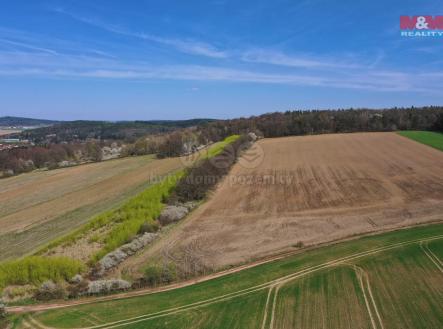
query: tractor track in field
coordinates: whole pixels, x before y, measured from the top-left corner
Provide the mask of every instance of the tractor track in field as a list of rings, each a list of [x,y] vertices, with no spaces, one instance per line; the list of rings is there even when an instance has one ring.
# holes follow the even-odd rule
[[[428,242],[420,242],[420,247],[424,253],[432,262],[443,274],[443,264],[441,260],[432,252],[427,243]]]
[[[272,292],[275,287],[273,286],[272,285],[269,289],[265,306],[263,318],[261,329],[265,329],[265,328],[267,321],[268,315],[268,311],[269,303],[271,298]]]
[[[436,261],[443,267],[443,262],[432,250],[429,246],[429,245],[426,241],[425,245],[426,249],[427,249],[431,256],[433,256]]]
[[[270,323],[269,328],[272,329],[274,328],[275,317],[275,313],[277,301],[279,289],[281,288],[282,284],[281,284],[277,286],[276,286],[273,300],[272,309],[270,320]]]
[[[418,244],[425,242],[442,239],[443,235],[412,240],[391,244],[387,246],[375,248],[346,256],[320,264],[309,267],[259,285],[237,291],[190,304],[168,309],[161,311],[138,316],[126,319],[107,323],[95,326],[76,328],[74,329],[108,329],[121,327],[150,320],[171,315],[206,306],[263,290],[275,287],[276,290],[273,299],[269,328],[273,329],[278,289],[285,284],[291,281],[318,271],[344,264],[351,261],[382,252],[387,251],[409,245]],[[54,328],[45,326],[33,319],[34,322],[43,328],[48,329],[56,329]],[[379,319],[382,329],[383,327],[380,317]],[[370,293],[370,297],[373,301],[372,293]],[[368,293],[370,289],[368,285]],[[267,294],[270,298],[270,293]]]
[[[382,320],[377,306],[375,302],[370,284],[369,277],[366,271],[362,268],[356,265],[350,265],[354,270],[357,276],[363,295],[365,302],[366,307],[370,318],[373,329],[377,329],[379,328],[384,329],[383,321]],[[372,311],[374,311],[375,317]],[[366,283],[366,288],[365,286]],[[378,321],[378,326],[377,324]]]

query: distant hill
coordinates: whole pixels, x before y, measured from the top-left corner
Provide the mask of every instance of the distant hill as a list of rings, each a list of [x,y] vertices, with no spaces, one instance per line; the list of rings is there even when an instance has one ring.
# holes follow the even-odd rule
[[[4,116],[5,117],[0,117],[0,126],[8,127],[13,126],[21,127],[36,126],[41,126],[52,125],[60,122],[61,121],[57,121],[42,119],[26,118],[22,117]]]
[[[100,139],[129,140],[150,134],[155,134],[173,131],[178,129],[191,127],[200,125],[215,121],[214,119],[193,119],[189,120],[163,120],[141,121],[119,121],[115,122],[105,121],[75,121],[53,122],[43,127],[24,131],[16,135],[16,137],[24,138],[39,142],[44,141],[48,135],[52,135],[52,140],[56,142],[78,140],[85,140],[89,138]]]

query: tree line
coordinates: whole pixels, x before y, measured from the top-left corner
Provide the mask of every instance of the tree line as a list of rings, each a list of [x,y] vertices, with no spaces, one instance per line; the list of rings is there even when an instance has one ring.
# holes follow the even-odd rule
[[[443,106],[427,107],[396,108],[380,110],[360,109],[334,110],[290,111],[269,113],[258,116],[228,120],[190,120],[182,122],[169,122],[169,125],[162,121],[157,122],[157,127],[168,128],[162,132],[155,130],[155,134],[146,132],[140,137],[125,141],[121,156],[133,156],[149,154],[156,154],[159,158],[180,156],[191,153],[203,145],[222,140],[231,135],[241,135],[253,132],[262,137],[277,137],[316,134],[389,131],[404,130],[426,130],[443,131]],[[106,140],[100,139],[95,141],[81,142],[57,142],[22,148],[0,151],[0,171],[7,175],[25,172],[38,168],[56,168],[60,162],[74,160],[80,158],[87,161],[100,161],[102,157],[102,148]],[[137,122],[137,126],[150,126],[153,122]],[[94,123],[86,123],[85,129],[96,127]],[[121,128],[129,129],[129,123],[121,123]],[[111,124],[105,128],[112,134]],[[76,122],[74,127],[80,129],[80,122]],[[191,127],[181,127],[189,124],[197,124]],[[68,136],[73,136],[73,131],[69,130]]]
[[[102,150],[100,144],[94,141],[84,143],[76,143],[50,144],[38,146],[27,146],[6,150],[0,151],[0,173],[2,172],[4,176],[9,176],[31,171],[36,169],[45,168],[51,169],[58,168],[62,162],[66,161],[68,166],[71,162],[74,164],[89,161],[96,162],[102,160]]]
[[[332,110],[292,111],[270,113],[252,117],[213,122],[200,127],[204,139],[216,140],[234,134],[241,134],[253,131],[265,137],[279,137],[314,134],[337,133],[366,132],[377,132],[403,130],[443,130],[443,107],[435,106],[434,107],[410,108],[396,108],[381,110],[360,109]]]

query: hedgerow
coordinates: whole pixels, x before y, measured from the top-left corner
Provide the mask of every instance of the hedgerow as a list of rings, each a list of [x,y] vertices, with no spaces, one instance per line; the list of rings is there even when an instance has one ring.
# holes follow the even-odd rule
[[[166,178],[161,182],[147,189],[115,211],[107,217],[106,222],[112,222],[116,223],[103,240],[104,244],[103,248],[92,257],[94,261],[98,260],[108,253],[133,239],[138,233],[145,223],[153,223],[160,214],[164,206],[164,201],[170,194],[174,188],[177,182],[183,175],[183,170]]]
[[[229,171],[237,159],[241,152],[249,143],[248,137],[244,135],[233,135],[224,140],[219,147],[215,148],[213,152],[208,152],[208,156],[187,169],[185,174],[178,182],[170,198],[170,202],[181,202],[198,201],[204,199],[209,191],[213,189],[223,178]]]
[[[207,154],[206,153],[206,158],[211,158],[221,153],[226,147],[226,146],[231,144],[238,140],[241,136],[239,135],[231,135],[223,140],[223,141],[216,143],[213,147],[209,148]]]

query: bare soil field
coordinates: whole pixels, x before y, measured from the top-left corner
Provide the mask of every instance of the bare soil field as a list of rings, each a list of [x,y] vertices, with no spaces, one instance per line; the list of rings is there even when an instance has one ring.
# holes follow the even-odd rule
[[[142,254],[127,261],[122,266],[128,274],[138,275],[149,259],[166,257],[175,262],[197,262],[213,268],[224,267],[296,248],[302,245],[314,245],[344,238],[359,234],[390,229],[443,219],[443,152],[393,133],[355,133],[264,139],[257,144],[264,150],[264,159],[259,165],[249,170],[240,160],[209,200]]]
[[[21,132],[21,130],[4,129],[2,129],[0,128],[0,136],[2,136],[10,134],[17,133]]]
[[[93,215],[116,206],[121,202],[141,191],[158,175],[163,175],[181,168],[183,163],[177,158],[172,158],[157,160],[150,156],[119,159],[67,168],[47,171],[34,172],[0,180],[0,259],[8,258],[21,255],[28,252],[58,236],[78,227],[88,221]]]

